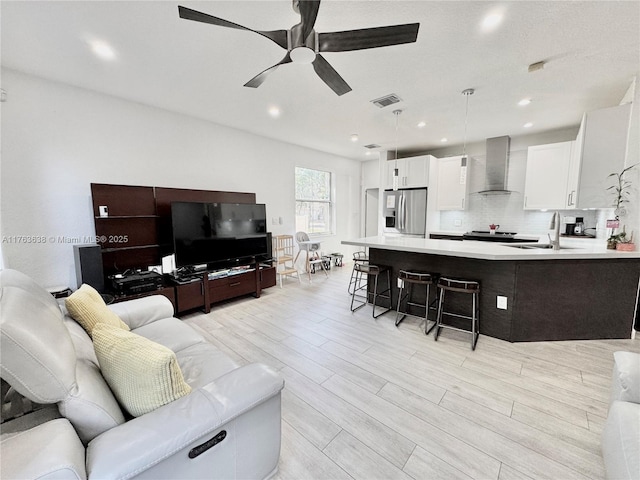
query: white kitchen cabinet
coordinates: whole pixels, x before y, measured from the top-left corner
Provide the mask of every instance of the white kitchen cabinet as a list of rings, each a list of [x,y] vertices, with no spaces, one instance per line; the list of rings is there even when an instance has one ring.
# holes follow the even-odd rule
[[[574,172],[572,181],[576,189],[576,208],[606,208],[612,206],[612,195],[606,190],[612,183],[609,174],[619,172],[624,168],[626,153],[631,107],[630,103],[588,112],[584,115],[576,142],[576,157],[578,165]]]
[[[526,167],[526,171],[524,195],[524,209],[567,209],[574,198],[575,192],[568,191],[569,183],[569,174],[572,169],[572,153],[575,142],[570,141],[558,143],[532,146],[528,148]]]
[[[466,178],[466,165],[463,165],[462,156],[442,158],[437,160],[438,164],[436,207],[437,210],[464,210],[466,206],[467,183]]]
[[[422,156],[402,158],[397,160],[398,176],[398,188],[423,188],[428,187],[429,181],[429,163],[434,156]],[[393,188],[393,174],[396,167],[396,160],[389,160],[387,163],[385,187],[387,189]]]
[[[606,188],[612,184],[608,174],[621,171],[624,167],[630,112],[630,105],[626,104],[588,112],[584,115],[576,141],[532,146],[528,150],[526,171],[524,209],[564,209],[604,208],[611,207],[612,197]]]

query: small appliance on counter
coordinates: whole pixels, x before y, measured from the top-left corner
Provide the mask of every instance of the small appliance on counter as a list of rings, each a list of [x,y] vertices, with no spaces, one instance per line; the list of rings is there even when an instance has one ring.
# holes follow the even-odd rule
[[[576,225],[576,217],[564,217],[565,230],[564,234],[569,236],[574,235],[574,233]]]
[[[578,236],[579,235],[584,235],[584,226],[583,217],[577,217],[576,219],[576,223],[575,225],[573,234]]]
[[[594,238],[595,235],[586,234],[586,230],[596,230],[592,228],[586,229],[584,223],[584,217],[564,217],[565,230],[563,236]]]

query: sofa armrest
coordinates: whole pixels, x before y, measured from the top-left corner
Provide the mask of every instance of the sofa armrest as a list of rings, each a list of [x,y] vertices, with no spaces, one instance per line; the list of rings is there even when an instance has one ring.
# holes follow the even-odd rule
[[[614,365],[612,377],[611,392],[611,402],[618,400],[636,403],[640,403],[640,354],[624,351],[619,351],[614,353]]]
[[[115,313],[132,329],[148,324],[160,319],[173,317],[174,313],[173,306],[168,298],[162,295],[154,295],[146,297],[125,301],[107,306]]]
[[[186,448],[191,448],[208,440],[214,432],[226,424],[279,394],[284,386],[284,381],[278,373],[263,364],[250,364],[234,370],[182,398],[105,432],[89,443],[87,450],[87,471],[91,478],[129,478],[140,475]],[[186,454],[175,460],[183,463],[182,476],[189,478],[190,460]],[[278,428],[281,419],[277,416]],[[193,465],[202,464],[203,460]]]
[[[85,449],[68,420],[60,418],[39,425],[33,428],[17,433],[3,435],[0,445],[1,459],[0,478],[13,479],[31,478],[45,480],[53,480],[72,479],[77,480],[86,478],[85,465]]]
[[[601,438],[601,445],[607,480],[638,480],[640,473],[640,404],[615,400],[611,405]]]

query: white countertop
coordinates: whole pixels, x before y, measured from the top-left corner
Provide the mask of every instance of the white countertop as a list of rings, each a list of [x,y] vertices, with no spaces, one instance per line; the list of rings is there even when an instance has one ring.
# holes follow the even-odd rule
[[[562,250],[542,249],[525,249],[517,248],[513,246],[532,245],[528,243],[505,243],[474,241],[442,240],[408,237],[395,237],[374,236],[348,240],[343,240],[341,244],[390,250],[489,260],[533,260],[588,259],[592,260],[626,258],[640,258],[640,251],[626,252],[606,249],[606,242],[598,241],[586,241],[561,238],[560,243]]]

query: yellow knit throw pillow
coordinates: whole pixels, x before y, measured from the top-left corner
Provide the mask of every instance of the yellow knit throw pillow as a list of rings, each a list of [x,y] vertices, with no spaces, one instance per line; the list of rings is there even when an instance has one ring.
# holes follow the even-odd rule
[[[136,417],[152,411],[161,406],[169,403],[191,392],[191,387],[185,382],[174,352],[168,348],[139,335],[100,322],[93,330],[93,339],[94,349],[103,375],[120,404],[132,415]]]
[[[79,289],[70,296],[65,299],[65,304],[68,311],[72,318],[78,322],[91,337],[92,331],[97,323],[104,323],[118,327],[128,331],[130,328],[112,311],[107,307],[100,294],[92,287],[84,283]]]

